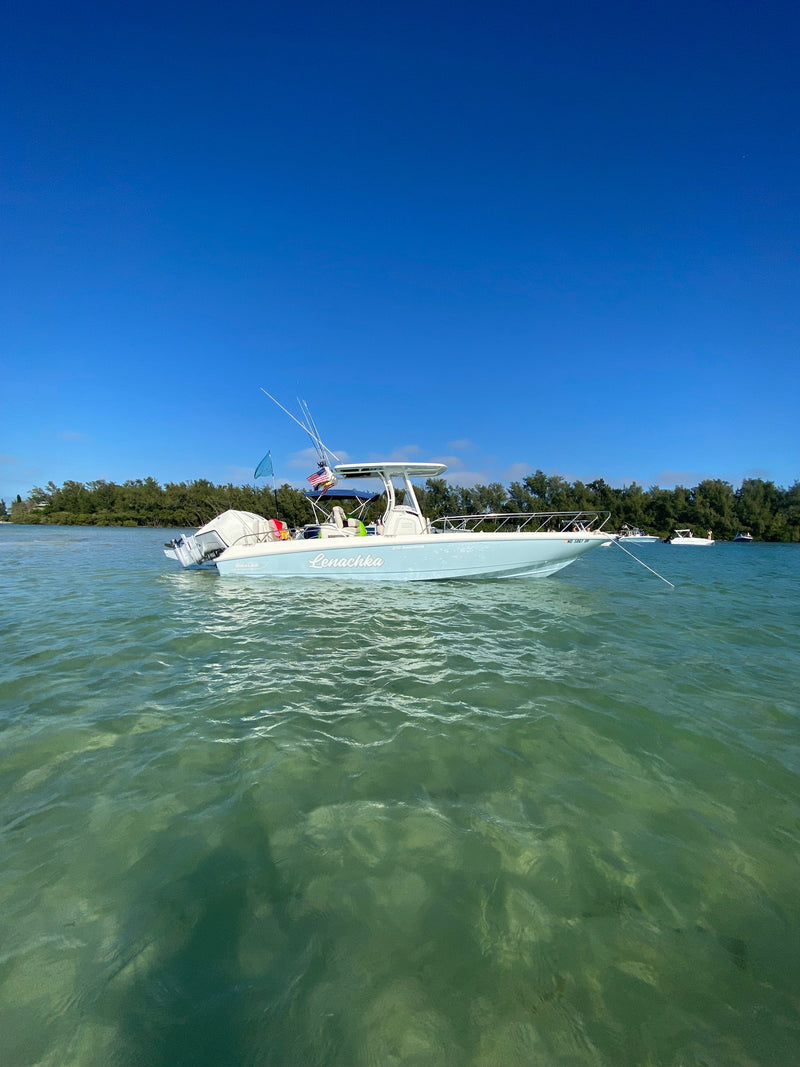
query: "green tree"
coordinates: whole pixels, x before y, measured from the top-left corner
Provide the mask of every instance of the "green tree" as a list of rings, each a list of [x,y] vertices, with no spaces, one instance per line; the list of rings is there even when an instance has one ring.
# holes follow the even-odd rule
[[[548,476],[546,483],[546,510],[559,511],[572,510],[574,497],[571,485],[562,477],[558,475]]]
[[[34,516],[32,512],[32,508],[29,500],[23,501],[20,494],[18,494],[12,504],[10,514],[10,520],[15,523],[39,522],[40,518],[38,515]]]
[[[800,482],[796,482],[784,492],[781,508],[785,516],[788,540],[795,543],[800,542]]]
[[[733,488],[728,482],[716,479],[703,480],[694,490],[694,503],[696,520],[702,527],[713,530],[718,539],[730,539],[735,532],[736,521],[734,512],[736,502]]]
[[[601,478],[587,484],[537,472],[504,488],[499,482],[469,487],[452,486],[443,479],[429,479],[417,492],[420,505],[429,518],[469,513],[589,510],[607,510],[612,514],[608,529],[619,528],[624,521],[664,536],[680,525],[713,529],[717,538],[728,538],[738,528],[750,530],[757,539],[800,542],[800,482],[785,490],[761,479],[746,479],[735,493],[728,482],[708,478],[691,490],[679,485],[672,490],[650,487],[645,493],[637,483],[620,490],[612,487]],[[25,501],[18,494],[9,511],[3,502],[0,517],[8,516],[13,523],[44,523],[153,526],[195,529],[229,507],[270,517],[275,516],[295,528],[313,520],[312,508],[303,493],[285,483],[277,490],[251,485],[215,485],[203,478],[187,483],[168,483],[163,489],[154,478],[128,480],[120,486],[102,479],[84,484],[67,480],[60,488],[51,481],[43,488],[35,485]],[[372,502],[364,518],[372,521],[382,513],[383,501]],[[402,490],[397,493],[398,502],[403,502]]]
[[[477,505],[475,509],[478,512],[490,512],[495,513],[507,510],[508,496],[505,487],[496,481],[487,485],[479,485],[475,487],[474,496]]]
[[[418,492],[418,499],[424,514],[429,518],[433,519],[446,515],[456,513],[458,509],[453,488],[442,478],[431,478],[426,481],[425,488]]]
[[[674,491],[651,486],[645,495],[643,508],[644,518],[642,525],[657,532],[665,538],[674,527],[680,524],[678,516]]]
[[[636,483],[633,483],[622,490],[620,503],[622,515],[622,522],[626,522],[631,526],[643,528],[646,524],[646,498],[642,487]]]
[[[118,488],[113,482],[108,482],[104,480],[100,480],[87,483],[86,487],[92,497],[93,509],[96,512],[102,512],[113,513],[115,509],[117,496]]]
[[[508,508],[512,513],[531,512],[536,511],[536,503],[537,499],[530,490],[527,485],[517,481],[512,481],[509,487],[507,496],[508,504]]]
[[[533,510],[549,510],[549,488],[547,476],[538,468],[535,474],[526,476],[523,481],[524,487],[531,496],[533,504]]]
[[[307,498],[300,492],[292,488],[287,482],[277,489],[278,505],[277,509],[278,513],[277,517],[282,521],[293,527],[299,527],[313,521],[313,510]]]
[[[745,479],[737,493],[737,511],[740,524],[752,533],[755,538],[762,539],[770,535],[773,517],[778,507],[778,492],[773,482],[760,479]]]

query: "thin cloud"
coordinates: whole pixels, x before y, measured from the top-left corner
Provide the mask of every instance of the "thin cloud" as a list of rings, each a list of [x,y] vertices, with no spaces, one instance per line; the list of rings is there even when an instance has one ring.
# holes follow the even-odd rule
[[[288,466],[293,469],[299,469],[308,467],[315,468],[319,462],[319,457],[317,451],[312,447],[291,453],[288,459]],[[335,451],[336,458],[331,457],[333,463],[343,462],[350,462],[350,454],[346,451],[337,448]]]
[[[254,475],[254,468],[246,468],[239,466],[230,465],[224,468],[227,473],[228,481],[232,484],[237,485],[243,482],[250,482],[255,480]]]
[[[478,472],[474,471],[458,470],[451,475],[449,471],[446,476],[447,481],[458,487],[467,488],[471,488],[478,485],[488,485],[494,480],[484,471]]]
[[[407,445],[399,446],[392,450],[390,454],[390,460],[400,462],[413,460],[420,456],[421,450],[418,445],[409,444]],[[386,457],[381,456],[376,458],[382,459]]]
[[[506,468],[503,475],[503,480],[509,484],[513,481],[520,481],[533,472],[533,467],[527,463],[517,462]]]
[[[665,470],[658,472],[652,484],[656,485],[661,488],[673,488],[677,486],[692,487],[713,476],[702,472],[683,470]]]
[[[314,448],[310,447],[291,454],[288,461],[290,468],[295,468],[316,467],[319,461],[317,452]]]
[[[444,463],[448,467],[448,471],[458,471],[463,470],[464,465],[461,459],[457,456],[437,455],[431,460],[434,462]]]

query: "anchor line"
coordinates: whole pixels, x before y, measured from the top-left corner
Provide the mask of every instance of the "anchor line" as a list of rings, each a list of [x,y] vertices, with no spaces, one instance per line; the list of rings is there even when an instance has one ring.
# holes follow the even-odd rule
[[[675,588],[675,586],[651,567],[650,567],[628,550],[623,547],[616,538],[612,542],[633,559],[667,584],[672,588]]]

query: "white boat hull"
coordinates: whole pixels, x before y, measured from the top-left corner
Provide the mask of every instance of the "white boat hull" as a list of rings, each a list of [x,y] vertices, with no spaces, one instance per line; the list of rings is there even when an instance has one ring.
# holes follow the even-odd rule
[[[588,532],[574,533],[477,533],[456,532],[399,537],[378,535],[352,538],[290,541],[231,547],[215,559],[220,575],[256,578],[294,578],[354,580],[380,582],[489,578],[546,577],[560,570],[591,549],[608,542],[608,534]]]
[[[669,540],[668,544],[675,545],[702,546],[712,546],[716,542],[712,539],[692,537],[674,537]]]

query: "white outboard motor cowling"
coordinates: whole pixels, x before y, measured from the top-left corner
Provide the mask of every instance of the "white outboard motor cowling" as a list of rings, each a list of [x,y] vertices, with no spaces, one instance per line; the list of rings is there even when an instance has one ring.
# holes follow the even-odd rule
[[[200,566],[212,561],[231,545],[238,542],[250,543],[275,539],[275,522],[252,513],[234,510],[229,510],[222,513],[191,535],[184,535],[166,544],[164,551],[167,556],[178,560],[184,568]]]

